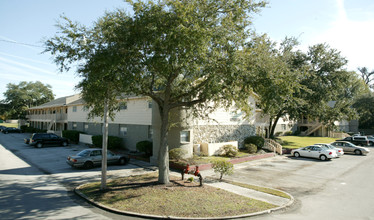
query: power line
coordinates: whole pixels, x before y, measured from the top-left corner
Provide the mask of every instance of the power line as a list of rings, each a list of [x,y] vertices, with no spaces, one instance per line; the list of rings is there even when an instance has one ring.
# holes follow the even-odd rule
[[[11,43],[21,45],[29,46],[33,47],[44,48],[43,46],[36,45],[25,43],[13,41],[8,40],[0,39],[0,41],[7,42],[7,43]]]

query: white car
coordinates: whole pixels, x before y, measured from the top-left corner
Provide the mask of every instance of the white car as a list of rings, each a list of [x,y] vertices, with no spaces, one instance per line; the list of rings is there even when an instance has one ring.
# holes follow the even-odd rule
[[[295,149],[291,151],[291,154],[296,157],[307,157],[316,158],[325,161],[325,160],[329,160],[337,157],[337,154],[335,150],[329,149],[325,147],[316,145],[310,145],[312,146],[302,147],[304,148]]]
[[[316,145],[323,146],[329,149],[335,150],[337,154],[337,157],[339,157],[343,155],[344,155],[344,150],[341,148],[336,147],[332,145],[324,143],[318,143],[313,145]]]

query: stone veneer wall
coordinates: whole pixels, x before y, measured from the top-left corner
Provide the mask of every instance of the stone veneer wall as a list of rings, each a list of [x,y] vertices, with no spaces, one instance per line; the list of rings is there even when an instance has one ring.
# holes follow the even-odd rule
[[[202,126],[194,126],[193,130],[194,138],[194,144],[203,143],[217,143],[231,141],[238,141],[238,146],[241,147],[245,138],[249,136],[255,136],[255,125],[204,125]]]

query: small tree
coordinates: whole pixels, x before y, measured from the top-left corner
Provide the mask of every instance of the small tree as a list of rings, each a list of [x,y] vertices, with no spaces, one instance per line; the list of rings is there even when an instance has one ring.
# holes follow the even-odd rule
[[[220,173],[220,181],[223,177],[223,175],[229,175],[233,174],[234,168],[233,164],[231,162],[221,159],[216,160],[212,161],[212,167],[214,171]]]

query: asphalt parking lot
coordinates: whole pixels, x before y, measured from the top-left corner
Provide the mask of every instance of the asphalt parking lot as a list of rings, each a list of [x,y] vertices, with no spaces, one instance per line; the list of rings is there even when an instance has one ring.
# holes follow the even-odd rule
[[[371,193],[374,189],[374,168],[374,147],[368,147],[372,151],[366,156],[347,154],[330,161],[324,161],[308,158],[297,158],[286,155],[279,156],[235,165],[234,175],[224,177],[224,179],[283,190],[293,195],[296,200],[295,205],[287,210],[269,215],[255,217],[251,219],[356,219],[371,219],[374,214],[374,198]],[[72,168],[65,162],[68,155],[73,155],[87,147],[73,144],[66,147],[55,146],[38,149],[24,143],[23,139],[29,137],[31,134],[0,134],[0,143],[8,150],[23,160],[18,169],[3,169],[2,174],[24,175],[26,169],[37,169],[59,183],[71,191],[75,187],[84,183],[100,180],[101,171],[100,167],[88,170]],[[108,166],[108,178],[138,174],[153,171],[145,167],[140,167],[130,161],[130,164],[123,166]],[[201,172],[204,177],[219,176],[211,170]],[[0,165],[7,167],[0,160]],[[110,219],[116,219],[116,216],[111,216]],[[340,210],[334,213],[330,210]],[[106,212],[101,214],[108,215]]]
[[[82,183],[94,180],[100,180],[101,172],[101,167],[96,167],[92,169],[88,170],[73,168],[66,163],[66,160],[69,155],[75,155],[87,147],[83,145],[71,144],[66,147],[58,146],[48,146],[41,148],[36,148],[24,143],[24,138],[29,138],[32,134],[25,133],[21,134],[15,133],[9,134],[0,134],[0,143],[13,153],[22,159],[31,166],[36,168],[45,174],[53,174],[54,177],[60,179],[67,186],[74,187]],[[126,165],[114,165],[108,166],[108,170],[107,174],[109,178],[117,176],[126,176],[135,174],[139,174],[151,171],[132,164],[130,160],[130,163]]]

